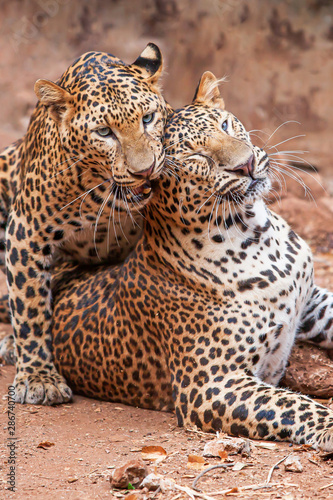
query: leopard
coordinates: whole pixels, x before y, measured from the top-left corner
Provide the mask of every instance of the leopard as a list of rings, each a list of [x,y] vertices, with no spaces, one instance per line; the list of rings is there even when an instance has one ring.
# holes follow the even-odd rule
[[[5,262],[11,320],[14,332],[16,354],[15,399],[16,403],[45,404],[59,404],[71,400],[72,392],[65,379],[57,372],[52,359],[52,299],[51,282],[54,265],[63,261],[72,261],[94,266],[102,262],[116,263],[123,260],[134,247],[142,228],[142,209],[152,196],[154,179],[158,177],[164,164],[163,136],[169,107],[162,96],[160,82],[163,66],[161,50],[150,42],[133,63],[128,64],[108,53],[91,51],[79,57],[56,82],[44,79],[37,80],[34,89],[38,100],[25,136],[0,154],[0,224],[3,236],[1,250],[5,250]],[[1,301],[1,314],[6,315],[5,301]]]
[[[220,431],[252,439],[283,440],[329,451],[333,450],[333,411],[308,397],[277,386],[284,372],[291,348],[298,337],[332,348],[333,322],[333,294],[315,285],[311,250],[281,217],[270,210],[264,200],[271,187],[269,157],[263,149],[253,145],[245,128],[235,116],[226,110],[216,77],[206,71],[201,78],[192,103],[169,114],[165,134],[166,163],[149,204],[145,208],[143,233],[135,248],[121,265],[102,265],[95,268],[65,263],[58,267],[53,277],[54,309],[52,331],[55,364],[77,394],[108,401],[161,411],[174,411],[178,425],[215,433]]]

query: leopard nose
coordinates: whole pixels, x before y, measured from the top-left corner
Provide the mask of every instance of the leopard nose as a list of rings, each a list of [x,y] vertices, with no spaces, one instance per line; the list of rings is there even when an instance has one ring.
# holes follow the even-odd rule
[[[249,177],[253,177],[254,166],[253,157],[253,153],[245,164],[242,164],[236,167],[231,171],[239,173],[242,175]]]
[[[149,178],[151,175],[155,166],[155,159],[152,164],[148,169],[134,172],[131,172],[131,174],[135,177],[140,177]]]

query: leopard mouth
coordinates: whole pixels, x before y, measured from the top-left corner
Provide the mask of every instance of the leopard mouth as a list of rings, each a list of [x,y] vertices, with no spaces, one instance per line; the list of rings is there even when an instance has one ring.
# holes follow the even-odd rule
[[[156,182],[151,180],[147,180],[142,184],[135,187],[127,187],[126,194],[126,199],[131,202],[135,203],[139,203],[146,202],[150,199],[153,194]]]
[[[134,203],[140,203],[144,204],[153,196],[154,189],[157,185],[157,180],[160,176],[163,169],[164,164],[164,160],[160,162],[160,163],[156,169],[151,171],[149,176],[145,180],[143,183],[137,186],[133,187],[130,185],[125,186],[125,196],[128,201]]]
[[[251,178],[246,188],[244,190],[244,186],[231,186],[227,192],[224,192],[225,186],[222,190],[217,192],[221,196],[226,200],[232,201],[236,201],[240,202],[248,198],[260,198],[270,188],[267,185],[267,178]]]
[[[138,196],[142,195],[142,197],[149,197],[150,194],[152,189],[150,181],[146,181],[145,183],[135,188],[130,188],[131,192],[127,194],[130,195]]]

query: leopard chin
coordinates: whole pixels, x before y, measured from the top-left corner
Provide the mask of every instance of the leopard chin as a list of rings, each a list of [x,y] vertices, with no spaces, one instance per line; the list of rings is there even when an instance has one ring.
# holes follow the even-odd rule
[[[270,180],[267,176],[266,178],[260,179],[254,179],[251,183],[246,192],[244,195],[244,200],[247,202],[251,201],[255,201],[261,199],[269,193],[271,188],[271,182]]]

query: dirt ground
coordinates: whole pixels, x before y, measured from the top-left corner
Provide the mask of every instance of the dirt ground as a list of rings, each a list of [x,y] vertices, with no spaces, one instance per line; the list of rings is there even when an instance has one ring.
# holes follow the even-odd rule
[[[0,384],[0,425],[3,430],[3,439],[0,445],[0,498],[36,499],[53,498],[74,500],[120,498],[127,496],[128,500],[155,498],[175,499],[191,498],[184,491],[177,489],[167,492],[151,492],[136,490],[133,497],[133,491],[111,490],[110,479],[113,469],[129,461],[140,457],[142,447],[154,445],[163,447],[167,454],[162,462],[147,461],[149,472],[155,472],[173,480],[182,487],[190,486],[203,467],[229,461],[242,465],[230,466],[226,469],[216,469],[204,475],[197,484],[203,493],[196,492],[199,498],[219,498],[234,497],[241,499],[260,498],[293,500],[300,499],[333,499],[333,460],[324,461],[320,454],[309,449],[284,443],[268,444],[269,448],[262,447],[262,443],[253,441],[250,456],[230,455],[221,459],[207,458],[204,463],[199,463],[200,470],[188,468],[189,455],[202,456],[205,443],[215,438],[209,435],[177,428],[175,415],[145,410],[75,396],[73,403],[55,407],[16,405],[15,411],[16,427],[16,493],[5,492],[10,465],[8,461],[9,450],[7,446],[9,434],[7,414],[7,391],[14,378],[14,367],[5,365],[1,367]],[[283,194],[279,203],[274,202],[274,208],[292,222],[294,229],[310,242],[314,252],[316,283],[333,290],[333,201],[318,184],[319,178],[313,179],[302,173],[311,189],[315,202],[304,201],[302,191],[296,183],[288,182],[288,195]],[[272,466],[293,452],[299,458],[304,472],[298,473],[285,471],[283,461],[274,471],[266,488],[252,489],[266,482]],[[333,377],[333,362],[327,357],[326,365],[328,377]],[[0,293],[5,289],[4,279],[0,279]],[[229,495],[213,493],[230,489]],[[310,379],[315,379],[314,373],[307,367]],[[0,332],[11,327],[0,325]],[[331,400],[321,400],[329,405]],[[242,490],[246,485],[252,488]]]
[[[6,461],[8,454],[6,447],[1,450],[2,483],[0,489],[0,498],[39,499],[52,498],[74,500],[118,498],[123,496],[123,492],[111,491],[109,479],[113,468],[139,456],[142,446],[155,445],[162,446],[168,454],[165,460],[157,465],[147,461],[149,470],[174,479],[177,484],[190,486],[199,471],[187,468],[189,454],[202,456],[205,443],[215,437],[177,428],[175,418],[172,414],[143,410],[116,404],[97,401],[75,396],[73,404],[55,407],[17,406],[15,411],[17,431],[17,493],[6,492],[5,497],[1,492],[5,487],[5,477],[8,467]],[[273,449],[260,448],[262,442],[254,442],[250,457],[245,458],[238,455],[229,457],[233,462],[247,464],[241,471],[218,469],[208,473],[197,483],[200,489],[214,498],[224,498],[224,495],[214,495],[214,491],[265,483],[272,466],[292,452],[298,456],[303,466],[303,473],[286,472],[283,463],[274,471],[268,488],[231,494],[237,498],[302,499],[333,499],[333,487],[323,488],[333,482],[333,461],[323,461],[316,452],[286,443],[273,444]],[[14,367],[3,367],[0,388],[2,395],[6,394],[8,385],[13,381]],[[155,499],[190,498],[186,494],[176,491],[164,493],[157,493]],[[1,424],[6,439],[6,398],[2,397]],[[137,499],[152,498],[154,493],[138,493]],[[38,448],[39,442],[55,443],[47,449]],[[207,465],[217,464],[220,459],[208,458]]]
[[[120,498],[131,492],[110,489],[110,476],[114,468],[141,455],[140,451],[143,446],[161,445],[167,453],[166,458],[157,465],[152,461],[147,462],[149,470],[173,479],[178,485],[189,486],[200,471],[187,467],[189,455],[202,456],[205,443],[212,440],[215,436],[177,429],[174,415],[128,407],[122,405],[98,401],[76,396],[73,403],[56,407],[17,405],[15,411],[16,418],[17,456],[16,475],[17,493],[4,492],[8,470],[8,449],[6,445],[7,429],[6,420],[7,400],[5,394],[14,377],[14,367],[4,366],[0,382],[0,392],[2,396],[0,424],[4,431],[4,446],[1,450],[1,469],[0,498],[37,499],[53,498],[71,500]],[[282,443],[268,443],[272,448],[266,449],[267,443],[252,441],[252,450],[249,457],[228,455],[228,460],[245,466],[241,471],[233,470],[234,466],[209,472],[198,482],[198,487],[212,498],[225,498],[213,492],[222,490],[264,484],[272,466],[292,452],[299,458],[304,469],[301,473],[287,472],[282,462],[274,472],[267,488],[232,493],[228,496],[242,499],[255,498],[284,499],[333,499],[333,461],[325,461],[313,450]],[[190,498],[184,492],[176,491],[157,493],[155,499]],[[138,490],[136,499],[153,498],[155,493],[145,493]],[[207,458],[204,467],[221,463],[221,459]],[[39,448],[40,443],[52,443],[49,447]]]

